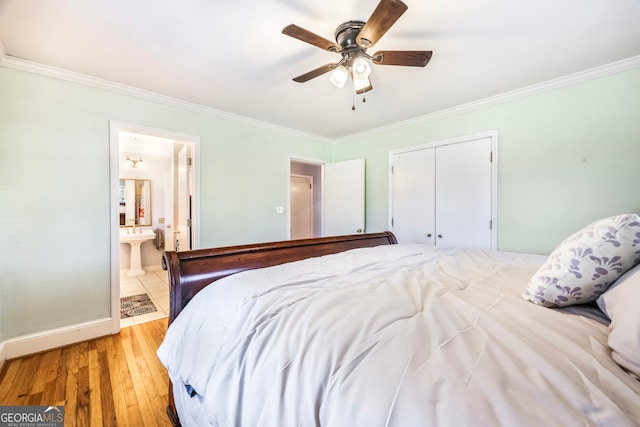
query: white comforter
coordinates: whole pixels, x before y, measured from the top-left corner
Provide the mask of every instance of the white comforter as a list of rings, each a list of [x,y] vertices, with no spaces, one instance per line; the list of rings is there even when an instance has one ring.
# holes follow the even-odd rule
[[[588,318],[530,304],[521,298],[522,289],[545,257],[531,255],[455,249],[441,250],[419,245],[399,245],[362,249],[234,275],[220,281],[199,293],[170,327],[158,353],[173,381],[180,418],[185,426],[397,426],[401,427],[420,426],[640,426],[640,382],[621,369],[610,357],[606,326]],[[186,385],[196,395],[189,397]]]

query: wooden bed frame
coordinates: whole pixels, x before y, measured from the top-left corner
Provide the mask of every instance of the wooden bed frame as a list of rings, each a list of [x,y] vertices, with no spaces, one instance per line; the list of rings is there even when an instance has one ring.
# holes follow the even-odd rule
[[[201,290],[215,281],[232,274],[247,270],[271,266],[313,257],[331,254],[357,248],[384,245],[397,244],[396,236],[388,232],[293,240],[196,250],[180,252],[168,251],[163,253],[162,266],[168,272],[170,291],[170,305],[169,324],[174,320],[190,300]],[[173,386],[169,383],[169,404],[166,411],[173,426],[180,426],[173,397]]]

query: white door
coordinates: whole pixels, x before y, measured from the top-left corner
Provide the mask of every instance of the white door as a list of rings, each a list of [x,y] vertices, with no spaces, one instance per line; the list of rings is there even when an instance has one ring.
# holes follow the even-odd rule
[[[290,216],[291,228],[290,233],[291,239],[301,239],[313,237],[313,226],[314,222],[313,213],[313,176],[291,174],[290,179]]]
[[[435,149],[423,149],[415,151],[407,152],[392,155],[392,192],[391,196],[392,212],[392,230],[399,243],[422,243],[434,245],[435,241],[435,208],[434,204],[435,194]]]
[[[174,228],[174,191],[173,168],[172,168],[164,173],[164,192],[163,196],[164,202],[164,251],[175,251]]]
[[[190,194],[188,176],[189,176],[187,146],[185,145],[179,150],[178,155],[177,190],[177,202],[178,210],[176,222],[176,241],[175,245],[176,251],[191,250],[191,227],[189,226],[190,216]]]
[[[485,139],[465,142],[438,147],[436,151],[436,231],[437,245],[485,249],[489,249],[491,245],[491,141],[489,137]]]
[[[323,235],[328,236],[363,233],[365,229],[365,162],[363,158],[353,160],[331,163],[323,165]]]

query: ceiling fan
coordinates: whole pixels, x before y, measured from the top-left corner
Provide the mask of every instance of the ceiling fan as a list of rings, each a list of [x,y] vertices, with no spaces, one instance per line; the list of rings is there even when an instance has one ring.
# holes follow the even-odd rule
[[[367,54],[367,49],[373,46],[390,28],[408,8],[406,4],[399,0],[381,0],[367,22],[355,20],[348,21],[338,26],[335,32],[335,43],[294,24],[289,25],[283,29],[282,33],[325,50],[342,54],[341,60],[335,63],[326,64],[292,79],[297,82],[303,83],[331,71],[330,80],[337,87],[343,88],[350,75],[353,81],[356,93],[361,94],[373,89],[370,78],[371,64],[423,67],[427,65],[432,56],[432,51],[424,51],[406,50],[402,51],[390,50],[382,50],[371,55]]]

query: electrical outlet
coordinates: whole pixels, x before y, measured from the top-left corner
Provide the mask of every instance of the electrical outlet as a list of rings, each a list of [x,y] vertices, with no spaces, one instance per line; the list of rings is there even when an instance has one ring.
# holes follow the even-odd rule
[[[284,214],[284,207],[281,206],[277,206],[276,209],[276,213],[279,214]]]

